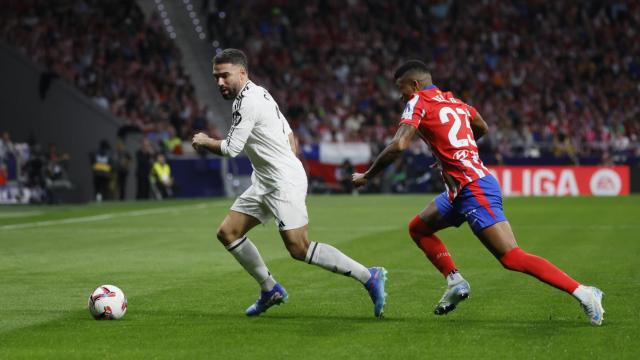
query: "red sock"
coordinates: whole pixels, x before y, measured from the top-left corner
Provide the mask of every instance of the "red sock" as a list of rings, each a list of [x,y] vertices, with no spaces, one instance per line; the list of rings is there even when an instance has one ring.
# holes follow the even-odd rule
[[[446,277],[448,274],[456,269],[455,265],[447,249],[440,239],[435,235],[433,230],[417,215],[409,224],[409,231],[412,238],[417,245],[425,254],[435,267]]]
[[[535,277],[541,281],[572,294],[579,285],[579,283],[548,261],[546,259],[527,253],[520,248],[516,247],[508,252],[499,259],[504,267],[510,270],[526,273]]]

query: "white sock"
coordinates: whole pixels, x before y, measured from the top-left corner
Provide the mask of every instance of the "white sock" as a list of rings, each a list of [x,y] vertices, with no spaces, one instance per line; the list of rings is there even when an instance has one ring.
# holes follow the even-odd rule
[[[461,274],[457,271],[455,271],[450,273],[449,273],[446,278],[447,279],[447,283],[449,287],[457,284],[464,280],[464,279]]]
[[[587,302],[591,294],[591,293],[587,287],[583,285],[579,285],[574,291],[572,294],[574,297],[582,303]]]
[[[331,245],[315,242],[311,242],[306,255],[305,260],[307,263],[317,265],[327,270],[343,274],[343,275],[352,277],[364,284],[368,281],[371,275],[368,269],[361,264],[353,260]]]
[[[272,290],[276,283],[276,282],[268,270],[255,245],[246,236],[236,240],[227,246],[226,248],[244,268],[260,285],[262,291],[268,291]]]

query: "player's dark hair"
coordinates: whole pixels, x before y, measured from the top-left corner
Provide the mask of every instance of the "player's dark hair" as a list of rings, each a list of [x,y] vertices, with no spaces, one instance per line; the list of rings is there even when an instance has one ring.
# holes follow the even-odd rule
[[[248,72],[248,61],[246,56],[243,51],[236,49],[228,48],[215,55],[213,59],[213,64],[230,64],[243,66]]]
[[[399,67],[396,71],[394,75],[394,80],[396,80],[408,73],[417,73],[430,74],[427,66],[424,62],[417,60],[409,60]]]

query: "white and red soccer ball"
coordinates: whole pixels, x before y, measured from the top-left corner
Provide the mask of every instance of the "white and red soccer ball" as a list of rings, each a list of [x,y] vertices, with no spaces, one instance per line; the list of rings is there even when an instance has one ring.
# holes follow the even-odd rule
[[[113,285],[102,285],[94,290],[88,300],[88,308],[94,319],[115,320],[121,319],[125,315],[127,308],[127,300],[125,295],[121,289]]]

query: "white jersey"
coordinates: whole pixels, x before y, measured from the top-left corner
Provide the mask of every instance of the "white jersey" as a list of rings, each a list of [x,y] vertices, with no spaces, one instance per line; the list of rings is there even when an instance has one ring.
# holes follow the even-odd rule
[[[233,103],[232,112],[232,125],[225,140],[221,143],[221,151],[225,156],[236,157],[243,149],[251,161],[253,169],[252,180],[254,189],[259,193],[268,193],[275,190],[285,190],[291,187],[307,187],[307,180],[306,173],[300,161],[293,152],[289,140],[289,135],[292,131],[286,119],[279,109],[278,105],[266,89],[249,81],[239,93]]]

